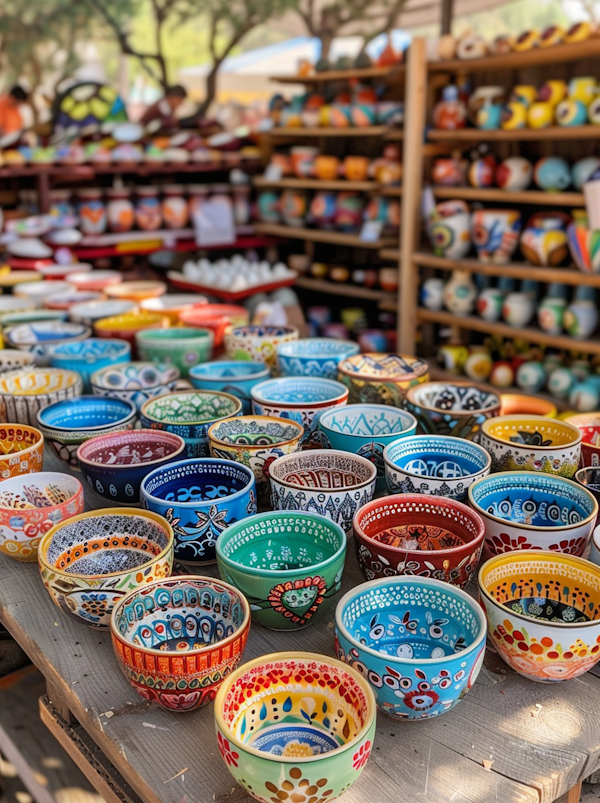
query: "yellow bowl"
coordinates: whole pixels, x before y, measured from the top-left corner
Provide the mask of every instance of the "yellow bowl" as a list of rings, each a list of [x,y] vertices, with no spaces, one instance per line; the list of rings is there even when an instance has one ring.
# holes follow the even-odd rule
[[[146,299],[159,297],[163,295],[167,292],[167,286],[164,282],[158,281],[127,281],[105,288],[104,292],[107,297],[114,299],[131,300],[131,301],[140,302]]]
[[[126,313],[122,315],[103,318],[96,321],[93,326],[96,334],[102,337],[126,337],[141,329],[150,328],[168,328],[170,321],[167,316],[156,313],[141,312],[139,313]]]

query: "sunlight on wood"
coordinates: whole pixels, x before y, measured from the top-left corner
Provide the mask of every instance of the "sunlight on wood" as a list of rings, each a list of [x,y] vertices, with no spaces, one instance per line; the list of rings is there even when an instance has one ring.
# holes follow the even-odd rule
[[[65,787],[55,791],[54,796],[56,800],[56,803],[104,803],[104,799],[95,793],[76,787]]]
[[[0,777],[9,778],[13,778],[17,777],[17,773],[14,767],[11,763],[7,761],[0,755]]]

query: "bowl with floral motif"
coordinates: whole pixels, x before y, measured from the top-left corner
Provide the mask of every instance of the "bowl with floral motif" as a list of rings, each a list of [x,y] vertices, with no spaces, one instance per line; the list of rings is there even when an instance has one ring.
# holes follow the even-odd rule
[[[256,385],[270,378],[270,369],[261,363],[242,361],[216,361],[194,366],[190,369],[189,378],[194,387],[201,390],[226,392],[240,399],[242,403],[242,415],[249,415],[252,411],[251,389]]]
[[[256,513],[257,509],[254,473],[247,467],[227,460],[212,458],[185,459],[154,469],[142,481],[140,491],[142,504],[148,509],[164,517],[172,526],[175,533],[175,556],[178,561],[190,564],[215,563],[215,547],[217,540],[226,528],[243,519]]]
[[[90,378],[93,373],[106,367],[121,365],[130,361],[131,345],[125,341],[114,339],[89,338],[85,341],[64,343],[49,347],[51,367],[64,368],[77,371],[80,375],[84,384],[84,391],[87,393],[91,392]]]
[[[139,411],[145,402],[153,398],[175,391],[180,375],[179,369],[170,365],[160,365],[149,362],[135,361],[117,366],[113,366],[95,371],[90,378],[91,389],[94,395],[131,401]]]
[[[473,442],[456,437],[432,435],[415,435],[394,441],[383,449],[386,483],[390,493],[419,493],[437,496],[442,496],[465,502],[469,486],[478,479],[490,473],[491,461],[490,456],[483,447]]]
[[[349,388],[349,403],[364,403],[383,404],[403,408],[406,395],[409,388],[429,380],[429,366],[420,359],[405,355],[373,352],[355,355],[340,362],[338,368],[338,379]]]
[[[244,360],[264,363],[272,370],[276,368],[277,362],[277,346],[283,343],[297,340],[299,336],[299,330],[293,326],[247,325],[249,326],[237,326],[225,329],[224,342],[227,355],[233,360]]]
[[[269,467],[271,486],[271,503],[273,510],[303,511],[326,516],[336,522],[347,532],[351,529],[353,518],[357,510],[373,498],[377,473],[376,467],[367,458],[337,450],[318,450],[314,449],[277,458]]]
[[[83,488],[80,482],[74,477],[56,472],[41,472],[22,476],[15,476],[0,482],[0,552],[18,560],[28,562],[36,562],[38,549],[42,536],[56,524],[82,512],[84,508]]]
[[[209,453],[208,428],[213,424],[224,419],[241,415],[241,401],[228,393],[191,390],[169,394],[151,399],[142,405],[140,419],[143,428],[156,429],[172,432],[179,435],[184,439],[189,457],[206,457]]]
[[[329,338],[309,338],[283,343],[277,346],[277,360],[280,376],[304,376],[326,378],[336,380],[339,362],[349,357],[359,353],[359,345],[352,341]]]
[[[439,382],[427,382],[410,388],[406,395],[406,408],[417,418],[422,433],[450,436],[477,440],[480,428],[484,421],[499,414],[501,403],[499,396],[471,383],[458,381],[453,383]]]
[[[474,684],[483,663],[486,641],[486,620],[479,603],[463,590],[431,578],[419,577],[395,577],[378,579],[360,585],[346,593],[337,604],[335,620],[335,643],[337,656],[367,679],[375,695],[379,710],[391,717],[404,721],[422,720],[436,717],[454,708]]]
[[[22,476],[26,474],[42,471],[44,447],[44,438],[39,429],[31,426],[16,424],[0,424],[0,480],[4,480],[14,476]]]
[[[76,371],[53,368],[31,368],[25,367],[0,374],[0,421],[4,423],[16,423],[37,426],[37,413],[55,402],[79,397],[82,392],[82,380]]]
[[[511,471],[534,471],[558,475],[569,478],[575,474],[580,462],[582,434],[573,423],[535,415],[512,415],[495,417],[482,423],[479,442],[490,453],[492,460],[492,472]]]
[[[10,327],[4,331],[3,336],[9,347],[30,352],[34,357],[34,364],[41,367],[50,365],[52,347],[59,344],[72,343],[86,340],[93,333],[90,328],[83,324],[55,321],[39,321]]]
[[[261,656],[241,666],[226,679],[217,693],[215,701],[215,719],[219,752],[234,779],[248,794],[263,802],[278,801],[323,803],[336,798],[348,789],[360,775],[371,753],[375,734],[376,705],[373,693],[366,679],[343,663],[322,655],[295,651]]]
[[[185,441],[177,435],[171,433],[152,430],[134,429],[98,435],[82,443],[77,450],[76,458],[80,469],[89,486],[103,497],[120,504],[140,504],[140,485],[145,476],[157,467],[183,459],[186,455]]]
[[[582,435],[580,465],[582,467],[600,467],[600,414],[595,412],[572,415],[569,415],[564,421],[578,428]]]
[[[480,559],[485,531],[484,523],[480,515],[461,502],[438,497],[416,494],[404,493],[375,499],[357,511],[353,523],[356,550],[360,567],[367,580],[398,575],[412,575],[433,578],[462,588],[466,586]]]
[[[178,712],[195,710],[204,706],[214,699],[217,690],[223,681],[241,662],[250,627],[250,609],[245,597],[232,586],[212,578],[183,575],[153,582],[133,590],[115,603],[111,618],[111,637],[116,657],[122,671],[133,688],[145,699],[156,703],[166,710]]]
[[[478,577],[479,597],[487,619],[489,640],[503,660],[520,675],[537,682],[552,683],[577,677],[591,669],[600,660],[600,567],[573,555],[525,549],[493,556],[481,566]]]
[[[56,525],[42,537],[38,552],[39,565],[43,582],[53,602],[66,614],[92,627],[106,629],[110,626],[110,618],[114,604],[128,592],[157,580],[168,578],[172,572],[174,537],[172,527],[165,519],[153,512],[117,507],[82,513]]]
[[[514,550],[542,549],[582,556],[587,546],[598,514],[598,504],[592,493],[574,481],[556,475],[525,471],[521,472],[503,472],[480,479],[469,488],[469,505],[483,517],[486,530],[483,555],[486,559],[493,555]]]
[[[136,335],[137,350],[141,359],[164,364],[173,364],[179,369],[183,377],[187,377],[191,368],[210,359],[213,351],[213,333],[207,329],[180,328],[140,330]]]

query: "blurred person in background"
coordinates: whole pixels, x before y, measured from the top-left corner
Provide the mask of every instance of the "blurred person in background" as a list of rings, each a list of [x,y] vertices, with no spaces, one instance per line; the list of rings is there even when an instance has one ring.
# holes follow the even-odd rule
[[[160,121],[160,129],[173,129],[179,127],[179,121],[175,113],[187,97],[187,91],[182,85],[174,85],[167,88],[164,97],[155,103],[148,107],[140,121],[141,125],[147,125],[155,121]]]
[[[24,128],[24,121],[21,112],[21,108],[27,104],[29,99],[28,94],[23,87],[19,85],[15,85],[5,94],[0,96],[0,136],[16,133]]]

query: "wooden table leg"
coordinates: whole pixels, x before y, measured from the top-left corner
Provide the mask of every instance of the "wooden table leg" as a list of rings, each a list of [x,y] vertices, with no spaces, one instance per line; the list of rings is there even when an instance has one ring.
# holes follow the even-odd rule
[[[563,795],[557,799],[556,803],[580,803],[582,790],[582,781],[575,785]]]

